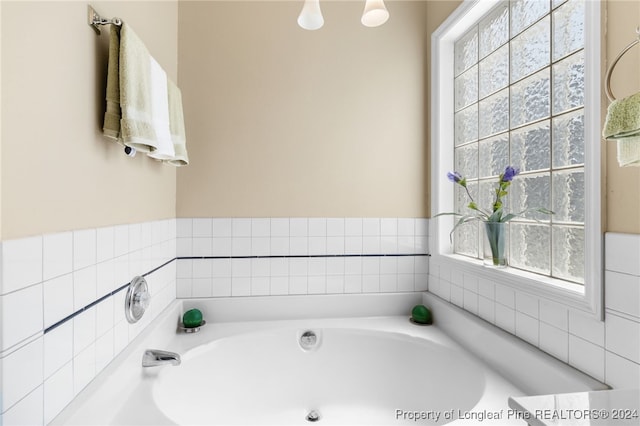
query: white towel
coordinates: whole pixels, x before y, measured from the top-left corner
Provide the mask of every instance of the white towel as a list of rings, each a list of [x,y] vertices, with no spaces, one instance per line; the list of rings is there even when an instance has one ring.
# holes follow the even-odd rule
[[[617,159],[620,167],[626,167],[631,166],[640,167],[640,136],[633,137],[617,138]]]
[[[172,138],[175,155],[172,159],[166,160],[166,162],[175,166],[181,166],[188,165],[189,161],[186,146],[186,141],[182,102],[181,91],[172,81],[168,79],[169,116],[171,137]]]
[[[174,158],[175,154],[170,128],[169,109],[168,80],[165,72],[153,58],[149,56],[151,63],[150,62],[151,110],[151,119],[156,138],[157,143],[154,150],[148,153],[149,157],[161,160],[169,160]]]

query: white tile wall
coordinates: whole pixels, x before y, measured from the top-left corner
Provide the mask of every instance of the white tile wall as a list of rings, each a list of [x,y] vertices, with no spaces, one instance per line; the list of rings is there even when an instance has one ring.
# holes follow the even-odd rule
[[[11,407],[22,399],[43,383],[43,356],[44,352],[43,347],[43,339],[39,338],[23,346],[18,350],[6,355],[2,360],[2,388],[3,408],[7,408]]]
[[[23,289],[29,286],[42,282],[43,276],[43,238],[40,236],[15,240],[10,240],[2,242],[2,276],[0,294],[6,294]]]
[[[73,232],[57,233],[43,236],[43,279],[44,281],[70,273],[73,269],[73,256],[69,256],[73,251]]]
[[[426,253],[428,237],[427,219],[399,218],[259,218],[212,218],[183,218],[177,220],[178,248],[178,257],[231,256],[307,255],[372,254],[403,254]]]
[[[425,290],[428,271],[428,258],[424,256],[381,256],[386,255],[426,254],[428,228],[426,219],[404,218],[208,218],[183,218],[177,220],[177,252],[178,298],[263,295],[360,293],[365,292],[408,292]],[[269,258],[229,260],[233,256],[260,256]],[[192,257],[217,257],[206,259],[189,259]],[[308,259],[294,256],[313,256]],[[354,257],[333,257],[344,255]]]
[[[415,291],[426,290],[428,275],[430,291],[514,334],[554,356],[617,388],[637,386],[640,381],[640,270],[640,235],[606,234],[606,317],[603,323],[558,304],[439,265],[431,265],[425,256],[391,257],[366,255],[426,253],[428,220],[407,218],[225,218],[199,218],[170,220],[77,231],[2,242],[2,273],[0,291],[2,321],[0,360],[2,383],[1,419],[7,424],[37,424],[49,421],[176,297],[224,297],[233,296]],[[86,305],[127,283],[130,279],[177,257],[218,256],[214,259],[179,259],[147,276],[153,297],[149,315],[132,327],[123,316],[124,290],[114,294],[43,335],[44,330]],[[17,312],[27,321],[20,327],[12,328]],[[230,259],[230,256],[280,256],[267,258]],[[326,257],[285,257],[314,254]],[[330,257],[345,254],[354,257]]]
[[[0,336],[0,424],[47,424],[154,318],[175,298],[176,290],[176,232],[176,219],[74,231],[2,242],[0,302],[1,331]],[[146,277],[152,297],[149,313],[135,326],[129,325],[124,316],[124,291],[107,296],[130,281],[134,276],[146,273],[162,265],[166,265]],[[202,233],[208,232],[205,223],[198,223],[197,230]],[[45,332],[43,332],[76,312],[76,316]],[[83,309],[104,297],[109,296],[89,308]]]
[[[539,348],[564,362],[568,364],[569,342],[569,336],[566,330],[559,329],[542,321],[539,324]]]
[[[3,414],[3,420],[5,425],[22,425],[29,426],[41,424],[43,417],[43,386],[39,386],[14,405],[12,409]]]
[[[2,296],[2,348],[9,348],[38,333],[43,329],[43,301],[42,284],[37,284],[30,287]]]
[[[73,376],[74,371],[72,362],[68,362],[47,378],[44,383],[44,423],[47,424],[63,409],[74,396],[74,392],[73,385],[74,381]]]
[[[429,275],[429,291],[450,302],[471,312],[599,380],[615,388],[636,388],[640,386],[640,235],[606,233],[605,241],[605,321],[600,321],[579,311],[572,310],[560,304],[481,279],[476,283],[475,278],[459,271],[452,271],[448,266],[432,263]]]
[[[610,313],[606,313],[605,320],[605,332],[606,338],[605,347],[610,351],[616,354],[624,357],[636,363],[640,364],[640,322],[621,317]]]

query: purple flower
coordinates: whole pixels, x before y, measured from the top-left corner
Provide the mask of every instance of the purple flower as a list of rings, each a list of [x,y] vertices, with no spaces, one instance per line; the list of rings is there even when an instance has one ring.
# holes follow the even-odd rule
[[[512,166],[507,166],[501,180],[503,181],[501,182],[511,182],[515,176],[519,174],[519,169],[511,167]]]
[[[447,175],[448,179],[452,182],[457,183],[461,182],[463,179],[462,175],[458,172],[454,171],[455,172],[448,172]]]
[[[440,213],[435,216],[446,215],[456,215],[461,217],[453,229],[454,230],[459,226],[471,220],[478,220],[485,223],[502,223],[507,222],[520,215],[534,211],[546,214],[555,214],[549,210],[542,208],[531,208],[518,213],[505,214],[503,210],[504,205],[503,198],[508,195],[508,190],[512,181],[520,172],[519,168],[507,166],[502,174],[500,174],[498,184],[494,191],[495,197],[491,206],[491,210],[486,210],[478,206],[474,200],[467,186],[466,178],[456,171],[447,173],[447,177],[450,181],[463,187],[470,201],[466,207],[473,211],[472,214],[463,215],[455,212],[447,213]]]

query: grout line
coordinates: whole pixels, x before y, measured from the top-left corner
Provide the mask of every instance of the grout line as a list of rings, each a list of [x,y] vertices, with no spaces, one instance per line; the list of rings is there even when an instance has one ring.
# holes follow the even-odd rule
[[[415,253],[413,254],[339,254],[333,255],[329,254],[319,255],[257,255],[235,256],[187,256],[177,257],[176,260],[189,260],[210,259],[214,260],[219,259],[270,259],[293,258],[341,258],[364,257],[431,257],[431,254],[419,253]]]
[[[155,268],[148,272],[141,275],[143,277],[145,277],[155,272],[168,265],[174,261],[179,259],[181,259],[177,257],[172,259],[171,259],[163,264]],[[116,291],[119,291],[123,288],[121,288]]]
[[[626,312],[607,307],[605,307],[605,313],[637,323],[640,323],[640,317],[633,315],[635,314],[630,314]]]

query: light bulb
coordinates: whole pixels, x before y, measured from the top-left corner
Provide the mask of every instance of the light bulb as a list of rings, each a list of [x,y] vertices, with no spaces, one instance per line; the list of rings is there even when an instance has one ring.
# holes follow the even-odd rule
[[[389,13],[386,8],[383,0],[367,0],[366,2],[364,11],[361,19],[361,23],[365,26],[370,27],[375,27],[379,26],[383,24],[387,21],[389,17]]]
[[[316,30],[322,27],[324,23],[324,21],[320,7],[319,0],[305,0],[303,8],[299,16],[297,21],[299,26],[307,30]]]

